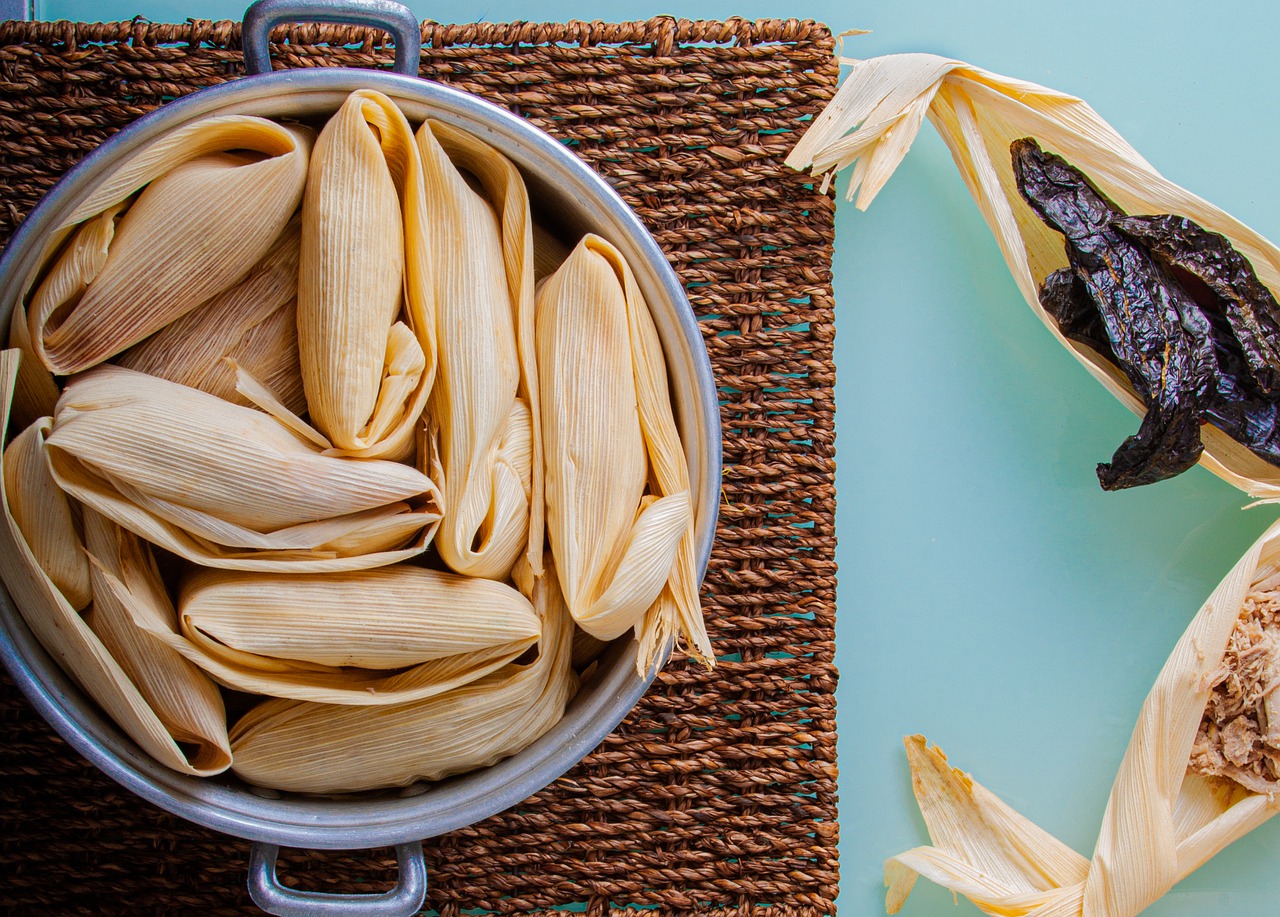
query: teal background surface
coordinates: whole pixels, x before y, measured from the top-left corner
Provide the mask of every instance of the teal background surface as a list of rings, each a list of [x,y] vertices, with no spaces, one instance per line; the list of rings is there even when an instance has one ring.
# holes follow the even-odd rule
[[[883,858],[928,840],[910,791],[901,737],[919,731],[1020,812],[1086,855],[1091,852],[1106,800],[1141,702],[1179,634],[1218,580],[1278,514],[1272,506],[1244,510],[1245,497],[1201,469],[1140,491],[1103,494],[1093,470],[1138,423],[1056,344],[1023,303],[943,144],[927,124],[897,173],[866,214],[842,201],[837,218],[838,385],[840,587],[838,609],[842,913],[883,914]],[[1084,97],[1166,176],[1214,202],[1273,239],[1280,239],[1280,184],[1277,179],[1280,8],[1270,3],[1125,3],[1084,0],[1062,4],[905,0],[855,4],[834,0],[659,0],[413,3],[416,14],[443,22],[644,18],[662,13],[688,18],[794,16],[874,33],[846,41],[845,54],[862,57],[905,51],[936,52]],[[1269,917],[1280,911],[1280,824],[1277,819],[1225,851],[1146,912],[1153,917]],[[235,0],[35,0],[41,19],[240,18],[244,4]],[[977,914],[973,906],[922,880],[902,912],[911,917]]]

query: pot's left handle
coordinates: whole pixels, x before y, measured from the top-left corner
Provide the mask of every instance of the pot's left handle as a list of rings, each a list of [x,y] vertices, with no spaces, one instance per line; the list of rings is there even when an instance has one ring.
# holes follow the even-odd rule
[[[252,900],[262,910],[276,917],[410,917],[418,912],[424,903],[427,889],[427,874],[421,842],[416,841],[396,846],[399,874],[396,887],[382,894],[333,894],[294,890],[283,885],[277,880],[276,865],[279,846],[255,842],[251,848],[248,885]]]
[[[246,10],[242,30],[242,42],[247,74],[252,75],[271,72],[268,35],[274,26],[291,22],[319,22],[358,25],[382,29],[392,34],[395,42],[395,58],[393,69],[403,74],[417,77],[421,52],[421,31],[417,19],[407,7],[392,0],[257,0]]]

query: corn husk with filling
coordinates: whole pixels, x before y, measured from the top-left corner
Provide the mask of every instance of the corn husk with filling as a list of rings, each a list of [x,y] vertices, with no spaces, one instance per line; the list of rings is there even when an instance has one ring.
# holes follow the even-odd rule
[[[301,415],[306,409],[298,357],[296,313],[299,261],[300,221],[295,218],[245,279],[122,354],[115,362],[119,365],[205,391],[231,402],[246,404],[250,402],[237,391],[237,369],[241,369],[262,383],[290,412]]]
[[[539,436],[536,420],[536,381],[532,351],[533,255],[527,193],[518,171],[503,155],[463,131],[429,120],[416,134],[426,178],[426,235],[430,250],[440,366],[428,409],[435,422],[444,497],[448,512],[435,542],[443,559],[455,572],[497,579],[505,579],[522,551],[535,570],[541,561],[542,543]],[[463,173],[473,176],[480,190],[473,189]]]
[[[109,364],[74,378],[62,394],[47,441],[53,477],[67,493],[144,538],[193,562],[223,568],[310,572],[361,569],[404,560],[422,550],[439,519],[435,484],[410,466],[379,460],[352,460],[328,456],[266,414],[172,382]]]
[[[94,192],[52,239],[50,254],[68,230],[74,229],[26,307],[31,347],[49,370],[60,375],[82,371],[128,348],[237,282],[261,259],[299,205],[306,179],[312,135],[309,130],[247,116],[207,118],[184,126],[138,151]]]
[[[634,628],[642,646],[638,661],[643,673],[654,664],[672,637],[682,636],[690,653],[708,665],[714,662],[699,605],[693,543],[693,507],[687,466],[676,429],[660,343],[647,306],[624,258],[606,241],[590,234],[577,246],[559,270],[542,285],[537,297],[536,332],[546,469],[547,532],[561,585],[575,622],[591,636],[609,641]]]
[[[406,785],[417,780],[435,780],[495,763],[527,747],[560,719],[578,684],[570,665],[572,624],[552,573],[532,581],[524,579],[524,590],[530,592],[543,628],[535,661],[510,664],[461,688],[421,702],[363,710],[352,707],[274,700],[258,705],[235,724],[231,734],[237,775],[252,784],[292,791],[314,793],[346,792]]]
[[[1020,917],[1134,917],[1222,849],[1280,811],[1280,796],[1200,774],[1188,766],[1199,750],[1197,736],[1248,594],[1280,575],[1280,527],[1277,523],[1263,535],[1208,598],[1174,648],[1145,701],[1111,792],[1092,859],[1086,859],[1015,812],[966,774],[948,766],[945,755],[918,736],[906,739],[913,785],[933,843],[898,855],[886,862],[887,909],[897,914],[919,874],[971,899],[984,913]]]
[[[426,251],[422,241],[423,202],[421,165],[410,127],[395,103],[378,91],[362,90],[352,93],[326,125],[316,144],[303,203],[301,263],[298,297],[298,340],[303,380],[311,423],[339,454],[403,460],[413,451],[418,421],[434,378],[435,362],[430,302],[426,285]]]
[[[964,180],[994,234],[1014,278],[1027,303],[1065,347],[1118,399],[1141,416],[1147,408],[1118,368],[1090,347],[1066,338],[1040,304],[1039,290],[1047,275],[1068,265],[1061,236],[1045,225],[1021,198],[1013,174],[1009,149],[1013,140],[1029,136],[1085,173],[1102,192],[1128,214],[1178,214],[1226,237],[1251,263],[1259,278],[1274,293],[1280,290],[1280,248],[1217,207],[1164,178],[1083,100],[1048,88],[929,54],[902,54],[871,59],[843,61],[853,68],[828,107],[811,125],[787,159],[789,166],[824,171],[853,167],[848,193],[865,209],[905,155],[927,115],[948,145]],[[1201,428],[1205,449],[1199,462],[1232,485],[1258,498],[1280,500],[1280,470],[1212,425]]]
[[[0,528],[0,572],[12,599],[38,641],[57,663],[143,751],[165,766],[186,774],[205,776],[222,769],[220,765],[190,759],[126,673],[41,567],[14,518],[7,494],[0,489],[4,518]],[[0,403],[3,407],[0,429],[8,428],[8,413],[17,381],[19,350],[0,351]],[[0,455],[0,466],[8,464],[9,450]]]

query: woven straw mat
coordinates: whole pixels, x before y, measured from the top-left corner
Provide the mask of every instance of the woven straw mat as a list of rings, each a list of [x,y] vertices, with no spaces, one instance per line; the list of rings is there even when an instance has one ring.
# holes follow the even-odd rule
[[[596,915],[633,906],[678,915],[772,914],[799,917],[833,914],[837,888],[834,465],[831,260],[834,202],[781,163],[797,132],[834,93],[838,72],[827,27],[798,21],[689,22],[666,19],[620,24],[424,26],[423,74],[504,105],[567,142],[609,180],[651,229],[685,284],[705,336],[721,391],[725,469],[718,535],[702,598],[719,665],[710,674],[676,659],[622,726],[570,774],[511,811],[425,844],[429,871],[428,907],[439,914],[546,914],[556,908]],[[255,913],[245,887],[248,844],[167,815],[104,777],[58,739],[6,679],[0,697],[0,904],[10,913]],[[120,127],[168,100],[242,74],[238,23],[0,23],[0,242],[63,172]],[[316,891],[374,893],[395,882],[393,850],[284,853],[282,881]],[[299,26],[274,32],[273,56],[278,67],[389,65],[383,34],[349,27]]]

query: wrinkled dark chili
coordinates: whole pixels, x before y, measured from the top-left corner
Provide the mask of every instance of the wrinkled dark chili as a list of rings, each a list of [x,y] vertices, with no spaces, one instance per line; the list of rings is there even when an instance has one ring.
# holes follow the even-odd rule
[[[1082,342],[1118,365],[1148,407],[1140,426],[1096,472],[1104,489],[1112,490],[1152,483],[1175,475],[1194,465],[1202,451],[1200,424],[1209,421],[1265,459],[1280,466],[1280,306],[1246,261],[1225,238],[1179,216],[1129,217],[1073,166],[1026,138],[1010,146],[1014,172],[1021,196],[1046,224],[1063,235],[1069,266],[1048,276],[1040,291],[1041,304],[1067,337]]]

